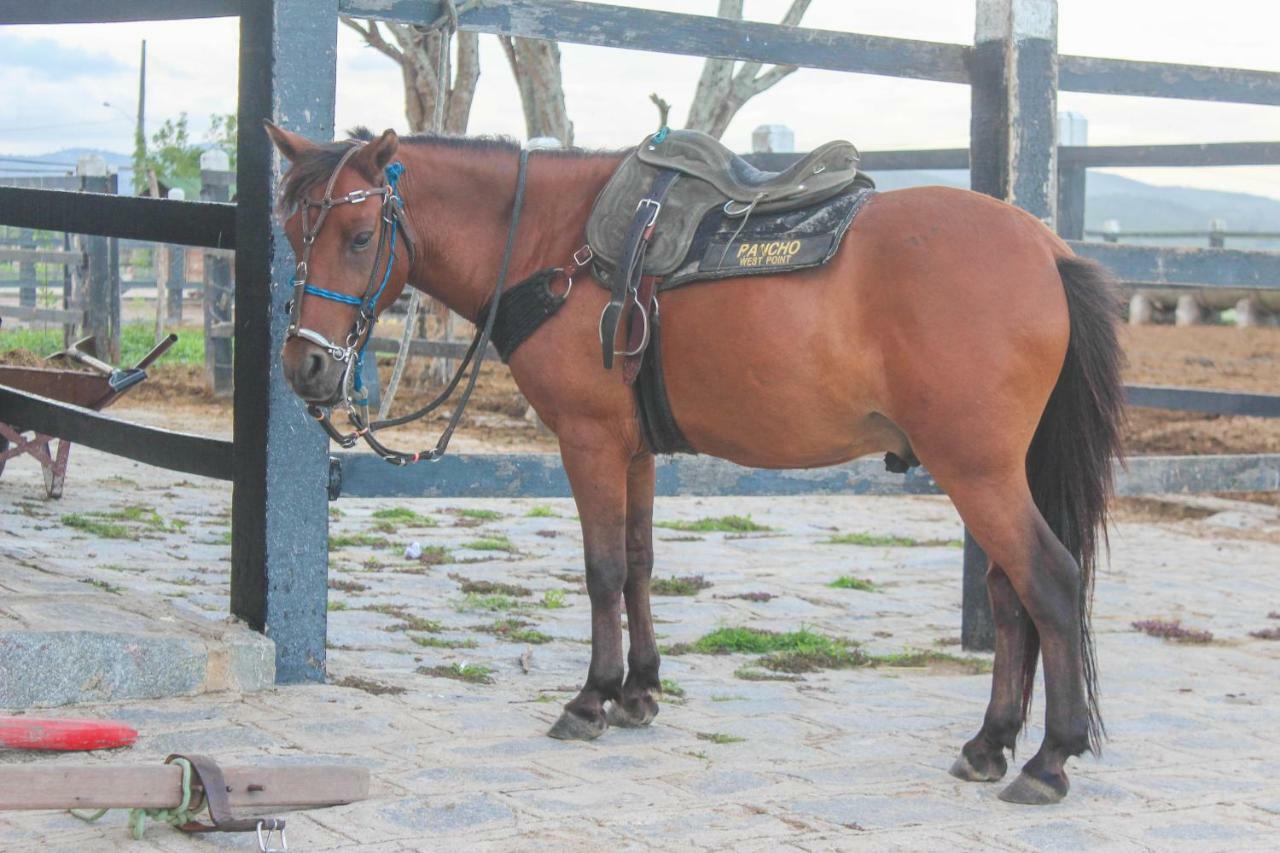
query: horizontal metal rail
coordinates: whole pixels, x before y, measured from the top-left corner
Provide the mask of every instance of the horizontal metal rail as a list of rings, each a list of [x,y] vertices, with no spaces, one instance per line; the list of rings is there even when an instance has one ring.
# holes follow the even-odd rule
[[[0,25],[13,24],[51,24],[124,22],[237,16],[240,12],[241,0],[33,0],[3,0],[0,4]]]
[[[1077,56],[1062,54],[1059,58],[1059,90],[1094,93],[1268,105],[1280,105],[1280,73],[1267,71]]]
[[[57,190],[0,187],[0,225],[97,235],[212,248],[235,248],[236,205],[229,203],[185,201]]]
[[[39,308],[24,306],[0,305],[0,316],[10,317],[28,322],[70,324],[80,324],[84,319],[84,312],[46,308]]]
[[[1174,286],[1215,287],[1254,289],[1280,289],[1280,252],[1252,251],[1247,250],[1123,245],[1089,241],[1068,241],[1074,252],[1104,264],[1122,281]]]
[[[37,263],[72,265],[77,265],[85,262],[85,254],[81,252],[58,250],[30,249],[0,248],[0,262]]]
[[[557,453],[449,455],[437,462],[397,468],[368,453],[342,453],[332,458],[331,495],[343,497],[492,498],[547,498],[572,496]],[[664,496],[789,496],[824,494],[873,495],[939,494],[937,483],[921,468],[904,475],[888,473],[880,460],[864,459],[829,468],[796,470],[751,469],[709,457],[674,456],[657,459],[657,494]],[[1133,457],[1124,468],[1117,466],[1117,493],[1125,495],[1235,491],[1280,491],[1280,454],[1171,457]]]
[[[1127,385],[1125,391],[1129,405],[1134,407],[1231,415],[1239,415],[1272,418],[1280,417],[1280,395],[1276,395],[1163,386]]]
[[[232,479],[233,444],[227,441],[146,426],[112,418],[92,410],[0,385],[0,419],[19,430],[32,430],[136,461],[178,472],[226,480]]]
[[[1058,150],[1060,166],[1107,167],[1189,167],[1253,165],[1280,165],[1280,142],[1238,142],[1228,143],[1097,146],[1060,146]]]

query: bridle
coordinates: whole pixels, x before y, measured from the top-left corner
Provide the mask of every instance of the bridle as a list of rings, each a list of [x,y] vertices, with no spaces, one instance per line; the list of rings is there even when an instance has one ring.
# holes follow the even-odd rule
[[[321,200],[316,202],[304,197],[300,205],[303,252],[295,270],[294,293],[288,307],[290,319],[285,339],[300,338],[321,347],[331,357],[345,365],[340,392],[348,402],[357,403],[368,396],[363,386],[363,362],[365,349],[376,319],[376,307],[388,283],[395,263],[397,234],[404,229],[403,240],[412,265],[415,250],[402,221],[404,205],[398,189],[398,182],[405,169],[401,163],[393,162],[385,168],[386,183],[375,188],[355,190],[336,198],[331,195],[341,170],[366,143],[355,141],[341,157],[326,184]],[[308,281],[310,256],[315,240],[329,213],[334,207],[344,204],[360,204],[377,195],[381,197],[380,223],[377,247],[368,282],[362,296],[357,297],[323,288]],[[301,326],[302,302],[306,294],[358,308],[357,314],[343,346],[331,341],[319,332]],[[385,250],[387,258],[379,280],[379,267]],[[312,208],[320,210],[312,224],[311,213]]]
[[[353,191],[335,199],[331,192],[343,167],[365,143],[356,141],[337,163],[326,184],[323,198],[317,203],[304,198],[301,205],[303,251],[295,272],[294,295],[288,307],[290,320],[285,340],[298,337],[322,348],[333,358],[346,365],[339,391],[330,405],[309,404],[308,411],[337,444],[348,449],[362,438],[375,453],[392,464],[405,465],[421,461],[435,461],[442,457],[473,393],[488,346],[511,261],[524,197],[529,151],[521,146],[512,212],[498,278],[483,327],[477,324],[476,334],[451,380],[437,397],[418,410],[397,417],[374,421],[370,418],[368,395],[363,383],[363,358],[377,318],[377,305],[389,281],[394,264],[397,231],[405,231],[403,239],[412,265],[415,251],[404,222],[405,206],[397,184],[406,169],[397,161],[386,167],[386,183],[378,187]],[[382,196],[378,247],[364,295],[356,297],[326,289],[307,282],[311,249],[330,209],[343,203],[358,204],[375,195]],[[382,444],[373,434],[382,429],[402,425],[428,415],[449,400],[471,362],[475,361],[468,383],[451,414],[447,426],[433,448],[412,452],[394,450]],[[344,345],[338,345],[316,331],[300,326],[301,306],[305,294],[359,308]],[[343,434],[332,424],[329,406],[341,404],[354,430]],[[312,225],[309,211],[313,206],[320,211]],[[378,278],[384,247],[388,259]]]

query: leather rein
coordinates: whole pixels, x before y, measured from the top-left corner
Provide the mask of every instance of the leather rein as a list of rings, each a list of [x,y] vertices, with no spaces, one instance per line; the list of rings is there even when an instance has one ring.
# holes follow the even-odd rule
[[[300,338],[324,349],[329,356],[345,365],[338,402],[344,409],[354,430],[344,434],[332,424],[330,406],[309,403],[308,410],[333,441],[348,449],[363,439],[373,452],[392,464],[405,465],[423,461],[435,461],[442,457],[475,388],[496,319],[513,252],[524,198],[529,150],[521,148],[511,218],[498,277],[484,325],[479,327],[454,376],[436,398],[412,413],[376,421],[370,417],[368,394],[363,383],[363,358],[377,318],[377,304],[386,288],[395,262],[397,233],[404,230],[403,241],[412,264],[414,249],[403,220],[405,208],[397,183],[406,169],[397,161],[386,166],[386,183],[376,188],[356,190],[336,199],[331,195],[340,171],[365,143],[355,143],[339,160],[325,187],[321,201],[302,200],[303,252],[293,281],[294,295],[288,306],[290,321],[285,339]],[[364,295],[357,297],[329,290],[307,282],[311,249],[330,209],[343,203],[359,204],[374,196],[382,196],[378,247]],[[468,383],[451,414],[449,422],[433,448],[412,452],[391,449],[378,440],[374,433],[382,429],[412,422],[428,415],[450,400],[471,362],[475,361]],[[301,304],[306,294],[358,308],[357,315],[343,346],[301,325]],[[313,225],[310,219],[310,208],[320,208]],[[385,267],[378,273],[385,250]]]

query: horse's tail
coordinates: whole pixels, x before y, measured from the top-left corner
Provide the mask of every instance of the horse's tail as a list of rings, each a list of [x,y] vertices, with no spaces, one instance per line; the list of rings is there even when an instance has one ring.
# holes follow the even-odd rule
[[[1116,327],[1119,316],[1118,292],[1113,279],[1100,264],[1078,257],[1061,257],[1056,264],[1064,286],[1069,315],[1070,338],[1063,367],[1043,413],[1027,456],[1028,477],[1035,503],[1052,530],[1078,563],[1081,571],[1080,638],[1089,713],[1090,748],[1096,753],[1105,734],[1098,702],[1097,668],[1090,622],[1095,567],[1099,545],[1105,545],[1108,505],[1113,493],[1112,459],[1122,455],[1122,434],[1126,417],[1121,375],[1123,360]],[[1033,628],[1029,633],[1024,677],[1023,712],[1024,721],[1030,704],[1039,647],[1039,637]]]

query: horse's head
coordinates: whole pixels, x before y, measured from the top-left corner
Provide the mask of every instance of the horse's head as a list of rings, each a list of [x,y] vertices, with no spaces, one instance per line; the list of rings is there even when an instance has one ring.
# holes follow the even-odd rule
[[[290,322],[282,357],[285,376],[296,393],[310,404],[329,405],[343,401],[348,381],[358,375],[358,362],[378,314],[399,296],[407,280],[413,247],[404,229],[403,212],[396,185],[402,168],[393,160],[399,144],[395,131],[387,130],[377,139],[318,144],[269,123],[265,126],[274,145],[291,164],[282,181],[278,207],[286,218],[284,228],[298,262],[290,311]]]

